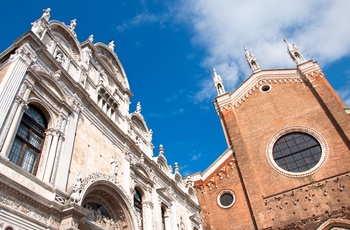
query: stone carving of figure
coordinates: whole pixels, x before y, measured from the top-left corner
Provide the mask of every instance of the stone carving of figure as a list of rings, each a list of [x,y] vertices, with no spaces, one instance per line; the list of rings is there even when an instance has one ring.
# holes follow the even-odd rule
[[[55,58],[58,63],[62,64],[63,62],[63,56],[62,52],[58,52],[57,51],[56,56]]]
[[[43,14],[41,18],[42,18],[47,21],[48,21],[50,17],[50,13],[51,9],[49,8],[43,10]]]
[[[32,24],[32,31],[40,38],[44,30],[44,20],[47,21],[49,20],[50,16],[50,8],[48,8],[43,10],[43,14],[40,19],[37,19],[34,23],[30,23]]]
[[[114,51],[115,43],[114,45],[114,40],[111,40],[108,45],[109,49],[112,49],[110,50]]]
[[[138,102],[136,107],[136,111],[137,113],[141,113],[141,106],[140,102]]]
[[[74,181],[74,183],[72,189],[73,192],[70,197],[71,201],[76,203],[79,202],[80,198],[80,194],[82,190],[82,178],[80,176],[80,170],[76,175]]]
[[[111,174],[117,176],[118,172],[118,163],[116,159],[116,156],[113,156],[111,160]]]
[[[74,19],[70,21],[70,25],[69,27],[73,32],[76,27],[76,19]]]
[[[88,65],[91,57],[92,57],[92,52],[90,48],[85,48],[83,51],[83,60],[86,65]]]
[[[94,36],[95,35],[91,34],[88,39],[91,43],[94,41]]]
[[[246,47],[244,47],[245,52],[245,56],[248,58],[255,58],[253,54],[252,53],[248,51]]]

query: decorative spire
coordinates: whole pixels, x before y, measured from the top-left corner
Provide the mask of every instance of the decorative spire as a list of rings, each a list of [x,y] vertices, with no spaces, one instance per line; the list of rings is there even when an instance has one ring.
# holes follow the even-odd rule
[[[159,155],[163,155],[165,151],[162,144],[161,146],[160,144],[159,148],[158,153],[159,151]]]
[[[294,44],[292,45],[288,42],[286,38],[284,38],[284,41],[287,45],[287,51],[290,56],[292,59],[297,65],[303,63],[307,61],[305,59],[299,50]]]
[[[246,59],[249,65],[253,72],[254,73],[260,70],[261,70],[261,69],[255,57],[252,53],[248,51],[246,47],[244,47]]]
[[[211,69],[213,70],[214,76],[213,81],[214,79],[214,84],[216,88],[218,95],[224,94],[225,92],[224,86],[221,78],[216,72],[215,68]]]
[[[180,168],[177,162],[175,162],[174,165],[174,169],[177,173],[180,169]]]
[[[136,107],[136,111],[137,113],[141,113],[141,106],[140,102],[138,102]]]

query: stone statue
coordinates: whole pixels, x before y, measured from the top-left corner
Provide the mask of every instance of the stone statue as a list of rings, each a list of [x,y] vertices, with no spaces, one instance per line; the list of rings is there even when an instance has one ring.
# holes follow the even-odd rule
[[[70,30],[74,31],[74,30],[76,27],[76,19],[74,19],[70,21],[70,27],[69,25]]]
[[[114,51],[115,43],[114,45],[114,40],[111,40],[108,45],[109,49],[112,49],[110,50]]]
[[[88,48],[88,47],[84,49],[83,52],[83,60],[86,65],[88,65],[90,60],[92,56],[92,52],[90,48]]]
[[[88,40],[92,43],[94,40],[94,35],[92,33],[88,38]]]
[[[80,199],[80,194],[82,190],[82,178],[80,176],[80,170],[76,175],[74,181],[74,183],[72,189],[73,193],[71,194],[70,199],[73,202],[78,203]]]
[[[32,27],[32,29],[31,30],[40,38],[43,32],[45,27],[44,26],[45,22],[44,21],[48,22],[48,21],[50,17],[50,8],[48,8],[43,10],[43,16],[42,14],[41,18],[37,19],[35,22],[31,23]]]
[[[47,21],[48,21],[50,17],[50,13],[51,9],[49,8],[43,10],[43,15],[40,17],[43,19]]]
[[[58,52],[57,51],[56,56],[55,58],[58,63],[62,64],[63,62],[63,56],[62,52]]]
[[[113,156],[111,160],[111,174],[115,176],[119,175],[118,174],[118,163],[116,159],[116,156]]]
[[[250,52],[248,51],[246,47],[244,47],[245,52],[245,56],[248,58],[254,58],[254,55]]]

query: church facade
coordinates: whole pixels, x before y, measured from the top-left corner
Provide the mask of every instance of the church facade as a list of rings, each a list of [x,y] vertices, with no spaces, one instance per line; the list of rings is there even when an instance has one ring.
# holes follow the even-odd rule
[[[114,51],[114,42],[110,41],[108,45],[98,42],[94,43],[92,34],[86,41],[80,43],[75,32],[77,23],[75,19],[68,25],[56,20],[50,20],[50,9],[46,9],[40,18],[33,22],[31,30],[25,33],[15,41],[13,45],[0,54],[0,222],[0,229],[12,230],[27,229],[195,229],[201,229],[200,208],[193,185],[184,183],[177,164],[172,167],[168,165],[163,146],[159,146],[158,153],[153,154],[152,133],[142,115],[142,108],[139,102],[133,112],[128,112],[132,95],[123,67]]]
[[[218,95],[213,103],[215,107],[223,128],[228,148],[217,160],[202,173],[192,175],[202,211],[202,229],[316,229],[350,229],[350,109],[345,105],[331,86],[317,63],[311,60],[306,60],[297,47],[285,40],[288,52],[297,68],[265,70],[261,69],[254,55],[245,48],[246,59],[253,72],[237,89],[230,93],[226,92],[221,78],[214,69],[214,82]]]

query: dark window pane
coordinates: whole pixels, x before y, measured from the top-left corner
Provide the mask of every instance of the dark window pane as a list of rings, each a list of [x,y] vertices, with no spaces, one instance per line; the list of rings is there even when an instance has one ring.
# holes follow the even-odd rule
[[[220,198],[220,204],[223,206],[229,206],[233,203],[234,199],[233,195],[230,193],[225,193],[221,195]]]
[[[305,133],[298,132],[286,134],[277,140],[274,146],[273,151],[273,157],[275,161],[279,166],[285,170],[292,172],[303,172],[308,170],[315,166],[319,162],[321,155],[322,150],[320,145],[316,139],[312,136]]]
[[[45,129],[47,128],[47,122],[44,116],[40,110],[34,106],[30,105],[29,106],[28,110],[24,113],[20,124],[12,147],[9,154],[9,160],[14,163],[18,165],[27,171],[31,173],[35,173],[35,168],[37,165],[37,161],[39,158],[44,138]]]

